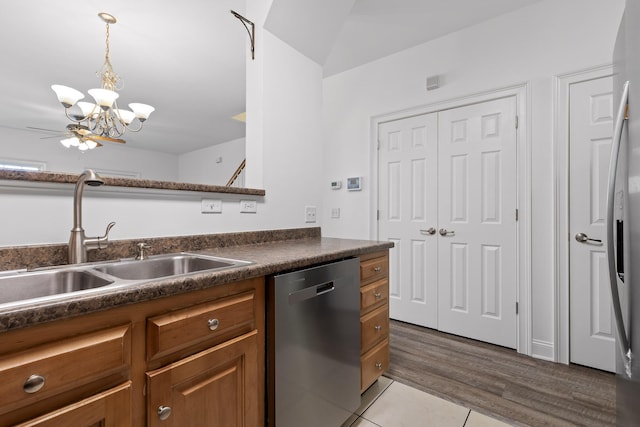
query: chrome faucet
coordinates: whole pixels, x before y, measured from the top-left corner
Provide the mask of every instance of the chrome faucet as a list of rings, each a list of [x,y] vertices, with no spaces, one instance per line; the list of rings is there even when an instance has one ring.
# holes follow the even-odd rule
[[[101,237],[86,237],[84,229],[82,227],[82,198],[85,184],[92,186],[100,186],[105,184],[102,178],[91,169],[86,169],[79,177],[76,183],[74,197],[74,209],[73,228],[71,231],[68,250],[68,260],[70,264],[82,263],[87,261],[87,250],[105,248],[109,245],[108,235],[115,222],[109,223],[106,229],[105,235]]]

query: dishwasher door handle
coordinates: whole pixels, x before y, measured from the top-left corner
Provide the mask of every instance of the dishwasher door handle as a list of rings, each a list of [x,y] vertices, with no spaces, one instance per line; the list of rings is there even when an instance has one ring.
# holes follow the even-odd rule
[[[290,293],[288,297],[289,304],[295,304],[300,302],[306,300],[320,296],[326,294],[335,290],[335,285],[333,280],[328,282],[322,283],[317,285],[313,285]]]
[[[316,285],[316,296],[320,296],[321,295],[332,291],[336,289],[335,288],[333,281],[320,285]]]

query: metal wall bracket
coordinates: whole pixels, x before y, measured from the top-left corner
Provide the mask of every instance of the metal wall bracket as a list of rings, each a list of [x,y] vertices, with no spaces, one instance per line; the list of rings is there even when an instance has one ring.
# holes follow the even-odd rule
[[[254,23],[233,10],[230,10],[231,14],[238,18],[244,26],[247,31],[250,38],[251,48],[251,56],[253,61],[255,58],[255,27]],[[247,25],[248,23],[251,27],[250,31]]]

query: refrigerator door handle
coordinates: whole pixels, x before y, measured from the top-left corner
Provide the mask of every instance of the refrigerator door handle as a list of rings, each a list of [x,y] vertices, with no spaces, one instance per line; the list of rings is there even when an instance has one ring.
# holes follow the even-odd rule
[[[618,165],[618,159],[622,137],[622,133],[624,125],[629,93],[629,83],[627,80],[624,85],[616,120],[614,130],[609,170],[607,198],[606,223],[606,252],[608,264],[610,286],[615,319],[618,333],[619,341],[625,361],[625,367],[628,371],[630,367],[631,351],[628,337],[625,329],[618,289],[616,261],[614,249],[615,245],[614,238],[614,224],[615,182]]]

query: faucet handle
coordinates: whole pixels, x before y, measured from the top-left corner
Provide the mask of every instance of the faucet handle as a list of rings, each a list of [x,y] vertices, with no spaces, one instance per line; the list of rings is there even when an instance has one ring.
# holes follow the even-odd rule
[[[111,222],[107,225],[105,235],[102,237],[107,238],[108,238],[109,233],[112,228],[116,225],[116,222]]]
[[[109,243],[108,236],[110,231],[116,224],[116,222],[110,222],[107,226],[104,236],[92,238],[85,238],[85,247],[88,249],[103,249],[108,247]]]

